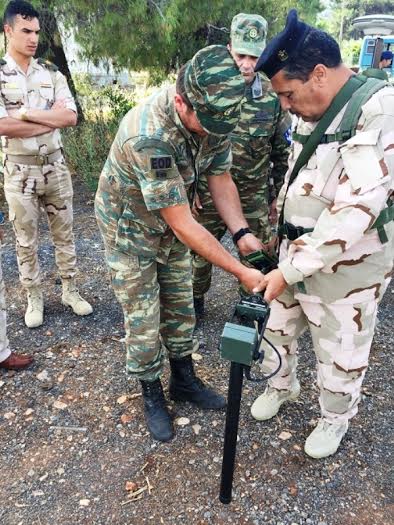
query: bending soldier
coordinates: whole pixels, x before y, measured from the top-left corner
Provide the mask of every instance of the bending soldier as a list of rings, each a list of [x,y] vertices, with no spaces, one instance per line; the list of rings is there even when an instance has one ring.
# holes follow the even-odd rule
[[[260,421],[273,417],[284,402],[296,399],[301,389],[296,376],[297,356],[297,338],[309,326],[317,362],[317,372],[322,418],[305,443],[305,452],[317,459],[335,453],[348,428],[349,421],[357,412],[361,387],[368,365],[368,359],[375,326],[377,308],[391,278],[393,261],[393,208],[392,204],[394,167],[394,89],[384,81],[363,76],[357,77],[342,62],[338,44],[328,35],[298,20],[296,10],[291,10],[288,16],[285,29],[270,42],[255,68],[268,74],[284,109],[299,116],[293,140],[288,173],[279,198],[281,205],[280,233],[282,237],[279,268],[265,275],[265,298],[273,302],[265,337],[282,352],[283,365],[279,373],[270,380],[266,391],[252,405],[252,415]],[[267,345],[265,365],[267,372],[277,367],[275,357]]]
[[[201,174],[205,174],[216,205],[232,233],[247,227],[235,186],[229,173],[231,162],[231,145],[228,135],[238,122],[240,104],[245,88],[245,83],[225,46],[210,46],[200,51],[179,72],[176,85],[166,88],[129,112],[122,121],[100,178],[96,199],[96,215],[103,238],[114,291],[123,308],[126,334],[127,370],[131,376],[141,381],[147,426],[155,439],[167,442],[173,435],[172,422],[166,406],[160,378],[163,368],[164,350],[168,351],[171,366],[170,395],[174,400],[191,402],[201,408],[218,409],[225,405],[224,399],[201,382],[195,375],[192,363],[194,318],[189,247],[235,276],[249,289],[258,289],[264,278],[260,272],[247,268],[229,254],[192,216],[189,204],[193,197],[194,184]],[[247,233],[239,242],[240,250],[245,254],[262,248],[261,241]]]

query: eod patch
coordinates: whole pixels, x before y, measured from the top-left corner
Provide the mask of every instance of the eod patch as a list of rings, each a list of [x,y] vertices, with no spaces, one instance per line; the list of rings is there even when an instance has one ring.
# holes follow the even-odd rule
[[[173,157],[170,155],[163,155],[159,156],[150,156],[150,164],[151,170],[155,172],[156,178],[160,179],[164,179],[168,177],[170,178],[168,171],[173,169]]]

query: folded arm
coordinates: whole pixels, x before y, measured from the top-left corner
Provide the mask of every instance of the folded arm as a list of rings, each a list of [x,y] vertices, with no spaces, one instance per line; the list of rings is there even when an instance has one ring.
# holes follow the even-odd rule
[[[5,136],[9,138],[28,138],[38,136],[46,133],[53,130],[52,128],[44,125],[26,121],[22,121],[14,118],[9,117],[5,117],[0,119],[0,135]]]

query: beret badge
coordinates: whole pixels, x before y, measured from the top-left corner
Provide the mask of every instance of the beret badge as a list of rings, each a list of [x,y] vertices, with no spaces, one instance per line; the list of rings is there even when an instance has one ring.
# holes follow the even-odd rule
[[[283,62],[284,61],[288,59],[288,54],[285,49],[280,49],[282,50],[279,50],[277,55],[279,60]]]
[[[256,28],[254,27],[252,28],[251,28],[249,32],[249,36],[251,39],[255,39],[258,35],[258,32]]]

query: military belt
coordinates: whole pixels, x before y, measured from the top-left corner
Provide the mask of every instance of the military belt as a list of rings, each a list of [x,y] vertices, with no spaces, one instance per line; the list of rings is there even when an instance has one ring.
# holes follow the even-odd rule
[[[380,241],[383,245],[388,241],[388,237],[384,227],[387,223],[388,224],[394,220],[394,206],[390,199],[387,207],[382,210],[374,223],[371,227],[371,229],[377,229]],[[291,241],[295,240],[306,233],[311,233],[315,228],[305,228],[300,226],[296,226],[288,222],[284,222],[284,224],[279,227],[278,233],[286,237]]]
[[[5,154],[5,161],[9,161],[14,163],[27,165],[40,166],[47,165],[59,160],[63,157],[63,153],[61,149],[59,149],[49,154],[33,155],[21,155]]]

